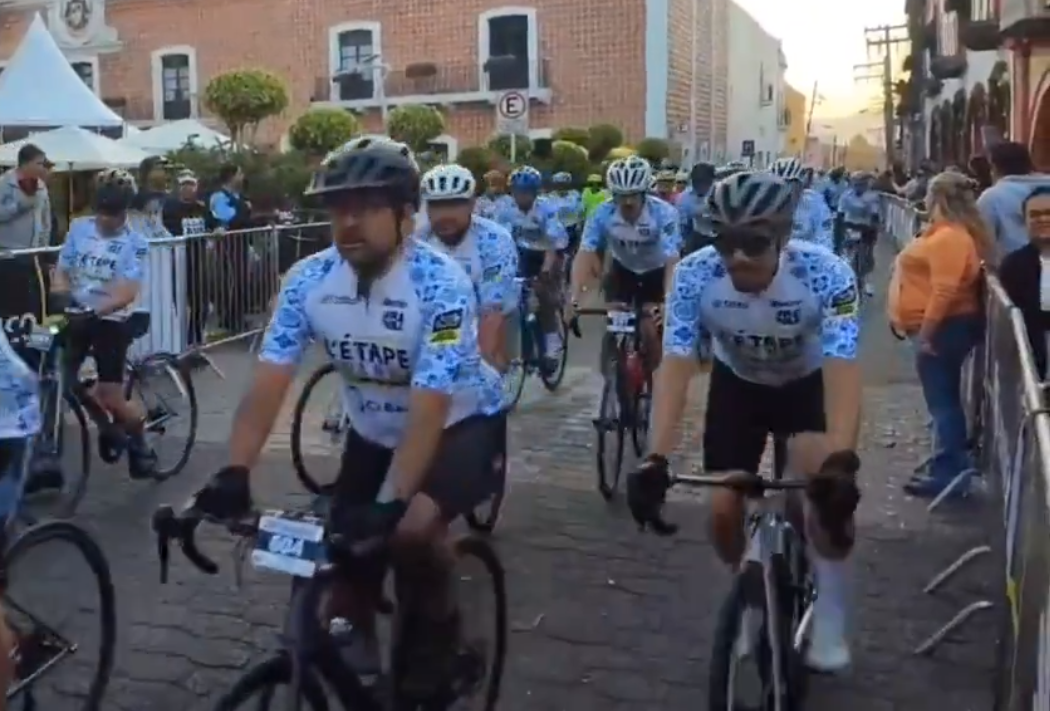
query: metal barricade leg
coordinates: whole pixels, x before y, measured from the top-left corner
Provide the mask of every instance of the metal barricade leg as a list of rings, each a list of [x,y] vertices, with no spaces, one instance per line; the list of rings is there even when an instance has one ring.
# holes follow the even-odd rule
[[[995,606],[990,601],[982,600],[971,603],[961,610],[950,620],[913,650],[913,655],[920,656],[931,654],[947,636],[960,627],[978,612],[991,609]]]

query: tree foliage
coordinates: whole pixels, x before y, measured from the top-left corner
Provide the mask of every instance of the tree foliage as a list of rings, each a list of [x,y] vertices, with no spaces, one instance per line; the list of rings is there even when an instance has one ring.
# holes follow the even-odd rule
[[[266,119],[278,115],[286,109],[289,101],[286,89],[280,78],[268,71],[259,69],[243,69],[217,75],[209,81],[204,93],[204,105],[225,124],[235,145],[252,137],[259,124]]]
[[[518,164],[528,160],[531,156],[532,144],[530,139],[526,136],[515,136],[515,144],[514,159]],[[508,160],[511,159],[511,137],[506,135],[502,135],[493,138],[488,145],[489,149]]]
[[[289,142],[294,149],[319,156],[324,155],[348,141],[360,131],[360,124],[350,112],[336,108],[318,108],[307,111],[293,124],[289,132]]]
[[[636,153],[650,162],[654,168],[658,168],[670,155],[670,147],[667,141],[659,138],[647,137],[634,146]]]
[[[483,177],[485,173],[497,167],[500,162],[500,157],[488,148],[479,146],[477,147],[470,147],[460,151],[456,162],[470,170],[480,186],[483,182]]]
[[[245,174],[245,193],[256,211],[263,212],[273,209],[285,209],[303,205],[302,195],[309,181],[317,161],[316,157],[299,151],[292,151],[281,154],[270,154],[248,150],[236,152],[219,149],[206,150],[194,147],[187,147],[167,155],[176,172],[182,169],[192,170],[199,179],[202,195],[219,187],[219,173],[223,165],[231,162],[240,166]]]
[[[588,128],[588,148],[591,160],[595,162],[603,161],[613,149],[623,144],[624,138],[622,131],[611,124],[597,124]]]
[[[566,141],[588,149],[590,144],[590,135],[588,129],[580,127],[568,127],[556,130],[553,134],[554,141]]]
[[[435,108],[423,105],[405,105],[394,108],[388,116],[386,130],[391,137],[406,144],[415,152],[422,152],[427,150],[430,142],[441,135],[445,129],[445,123],[443,115]]]

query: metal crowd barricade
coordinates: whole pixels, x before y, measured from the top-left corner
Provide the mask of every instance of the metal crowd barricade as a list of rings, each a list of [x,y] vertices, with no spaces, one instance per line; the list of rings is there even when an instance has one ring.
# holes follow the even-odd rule
[[[912,204],[896,195],[882,194],[882,219],[881,223],[883,234],[891,238],[899,252],[922,228],[923,214]]]

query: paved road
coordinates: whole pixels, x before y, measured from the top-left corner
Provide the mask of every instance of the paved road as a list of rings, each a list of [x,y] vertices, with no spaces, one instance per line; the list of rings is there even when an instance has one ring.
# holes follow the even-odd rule
[[[716,611],[729,582],[706,538],[702,498],[680,496],[669,512],[684,528],[673,541],[639,536],[620,505],[606,506],[594,490],[592,416],[599,381],[587,369],[594,358],[594,327],[585,346],[577,349],[567,386],[553,396],[534,394],[512,420],[511,493],[496,541],[509,573],[512,635],[502,711],[689,711],[705,707],[707,669]],[[921,595],[925,580],[995,524],[995,506],[985,501],[931,516],[897,488],[926,450],[922,401],[906,354],[882,326],[881,305],[875,303],[864,343],[866,413],[862,451],[865,467],[855,571],[855,669],[842,679],[819,679],[814,683],[809,709],[865,711],[923,711],[936,707],[964,711],[990,710],[990,671],[996,629],[990,616],[970,625],[931,658],[913,658],[909,651],[962,604],[982,594],[995,598],[996,571],[991,560],[967,570],[942,597]],[[229,376],[225,383],[203,375],[198,386],[203,405],[201,442],[184,477],[158,487],[127,482],[118,470],[98,470],[80,518],[98,537],[111,561],[119,596],[119,650],[105,709],[136,711],[202,711],[232,679],[274,646],[288,587],[285,579],[248,572],[243,590],[234,589],[229,564],[217,578],[205,579],[176,558],[169,585],[160,587],[147,522],[149,510],[162,501],[181,501],[222,458],[229,413],[246,376],[244,357],[224,356],[220,362]],[[55,609],[71,609],[70,589],[82,590],[78,608],[68,614],[67,629],[89,629],[91,599],[71,566],[55,562],[35,572],[36,590]],[[257,472],[257,499],[279,505],[299,498],[280,432]],[[205,544],[222,560],[231,546],[222,537],[208,537]],[[680,455],[687,462],[696,460],[697,436],[687,436]],[[54,684],[63,694],[74,693],[83,682],[68,675]],[[50,711],[78,708],[64,695],[42,706]],[[698,396],[691,410],[694,422],[702,407]],[[332,466],[318,457],[311,466]]]

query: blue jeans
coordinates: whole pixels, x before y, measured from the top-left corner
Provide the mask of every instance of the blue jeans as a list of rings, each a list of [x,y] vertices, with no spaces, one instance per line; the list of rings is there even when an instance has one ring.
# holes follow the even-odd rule
[[[28,463],[26,457],[32,447],[32,437],[22,439],[0,439],[0,522],[6,522],[7,518],[16,510],[21,490],[20,482]]]
[[[983,323],[978,315],[946,318],[934,334],[931,345],[937,354],[933,355],[920,352],[917,356],[917,370],[927,407],[932,419],[937,450],[930,462],[930,476],[946,483],[972,466],[967,445],[967,424],[962,402],[962,371],[965,360],[980,339]]]

